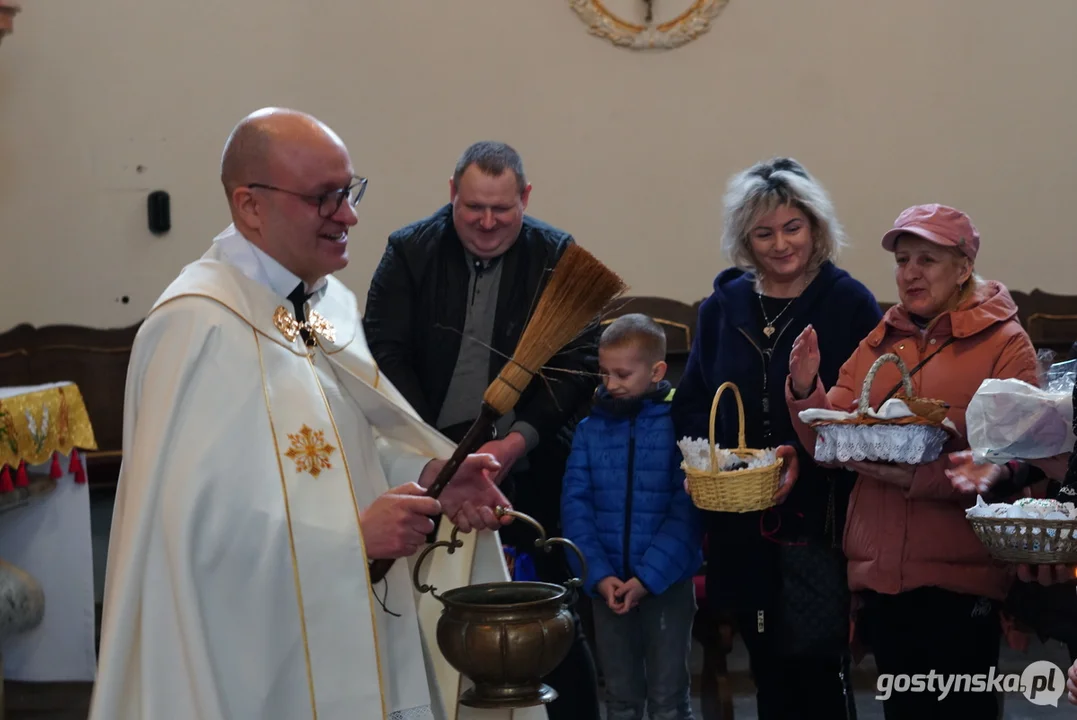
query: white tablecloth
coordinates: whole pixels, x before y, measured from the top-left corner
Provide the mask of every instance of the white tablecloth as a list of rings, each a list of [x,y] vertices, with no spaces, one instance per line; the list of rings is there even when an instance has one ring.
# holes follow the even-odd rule
[[[45,597],[45,613],[41,624],[35,629],[2,641],[4,679],[41,682],[64,681],[93,681],[96,673],[93,566],[88,485],[77,483],[70,472],[58,478],[55,491],[32,504],[0,514],[0,557],[32,575],[42,586]],[[27,467],[31,473],[49,474],[50,464]],[[69,458],[60,456],[61,469],[68,470]],[[3,388],[3,395],[9,395],[10,388]],[[40,388],[22,388],[26,391]]]

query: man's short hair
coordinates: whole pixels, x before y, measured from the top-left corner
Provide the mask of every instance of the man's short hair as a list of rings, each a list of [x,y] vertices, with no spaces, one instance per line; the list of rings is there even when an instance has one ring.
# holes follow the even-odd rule
[[[636,345],[650,362],[657,362],[665,359],[667,342],[665,332],[653,319],[642,313],[633,313],[620,316],[611,322],[602,333],[599,342],[599,348],[630,345]]]
[[[516,150],[507,144],[493,141],[482,141],[473,144],[465,150],[457,162],[453,176],[454,185],[458,186],[465,171],[472,165],[477,166],[484,174],[494,177],[498,177],[507,170],[511,170],[516,178],[518,192],[522,194],[528,185],[523,167],[522,160]]]

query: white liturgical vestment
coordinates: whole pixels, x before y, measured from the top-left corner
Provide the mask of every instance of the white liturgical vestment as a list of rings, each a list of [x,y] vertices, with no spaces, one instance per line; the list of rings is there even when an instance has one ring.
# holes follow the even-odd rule
[[[158,300],[138,332],[128,373],[124,417],[124,458],[116,499],[107,566],[99,669],[90,720],[320,720],[383,718],[390,720],[544,720],[545,709],[479,710],[458,705],[458,697],[470,684],[443,659],[435,640],[441,603],[412,589],[411,563],[399,559],[383,582],[371,585],[359,512],[392,486],[413,482],[430,458],[449,458],[455,446],[423,421],[377,369],[365,342],[355,296],[333,277],[318,287],[308,306],[318,345],[308,348],[296,330],[292,307],[280,286],[282,270],[229,227],[200,260],[188,265]],[[437,550],[428,557],[422,579],[443,591],[468,584],[509,580],[497,532],[462,534],[465,546],[451,555]],[[439,535],[446,540],[452,525],[443,521]]]

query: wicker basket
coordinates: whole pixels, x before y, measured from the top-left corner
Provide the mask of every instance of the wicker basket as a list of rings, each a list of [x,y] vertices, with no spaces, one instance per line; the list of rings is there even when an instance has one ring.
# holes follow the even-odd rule
[[[856,413],[850,419],[832,420],[816,420],[809,423],[817,433],[815,459],[820,462],[839,462],[858,461],[921,464],[931,462],[939,457],[950,434],[942,423],[949,405],[940,401],[914,397],[909,373],[903,361],[895,354],[884,354],[875,361],[864,379]],[[887,362],[895,363],[901,372],[904,393],[897,396],[916,414],[912,416],[894,419],[880,419],[869,415],[871,388],[878,370]]]
[[[1008,563],[1023,564],[1077,564],[1077,523],[1071,520],[1050,520],[1035,518],[1002,518],[976,516],[968,518],[977,536],[995,559]]]
[[[739,424],[737,449],[730,451],[742,458],[766,456],[766,451],[749,449],[745,446],[745,425],[743,404],[738,388],[734,383],[726,382],[719,387],[714,396],[710,415],[709,440],[711,467],[707,472],[692,468],[683,462],[681,466],[686,475],[688,491],[696,507],[706,511],[740,513],[763,510],[774,505],[773,497],[779,485],[782,463],[781,458],[769,466],[728,471],[718,471],[720,451],[715,444],[715,423],[720,397],[727,388],[732,389],[737,403]]]

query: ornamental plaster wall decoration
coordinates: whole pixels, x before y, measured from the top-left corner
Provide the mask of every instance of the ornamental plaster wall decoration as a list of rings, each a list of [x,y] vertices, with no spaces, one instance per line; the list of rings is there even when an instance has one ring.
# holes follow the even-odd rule
[[[644,23],[619,16],[610,11],[602,0],[569,0],[570,5],[587,26],[591,34],[604,38],[618,46],[636,50],[665,50],[677,48],[708,32],[713,21],[730,0],[679,0],[679,5],[688,6],[672,19],[655,23],[654,18],[654,6],[657,0],[641,0],[644,13]]]

